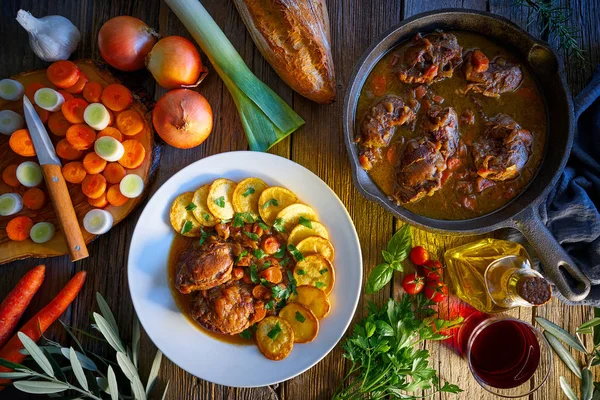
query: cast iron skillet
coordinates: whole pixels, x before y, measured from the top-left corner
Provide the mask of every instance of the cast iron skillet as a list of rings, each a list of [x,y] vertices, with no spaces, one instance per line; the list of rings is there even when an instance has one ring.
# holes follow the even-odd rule
[[[379,204],[404,222],[433,232],[449,234],[480,234],[506,227],[516,228],[524,234],[541,259],[545,273],[568,300],[577,301],[584,299],[590,291],[590,282],[550,233],[540,219],[538,208],[558,179],[565,165],[571,150],[575,125],[572,100],[565,80],[563,68],[556,54],[543,42],[537,40],[508,20],[488,13],[462,9],[446,9],[417,15],[404,21],[383,35],[361,58],[350,81],[344,104],[343,126],[346,144],[352,167],[354,183],[363,196]],[[398,44],[413,37],[418,32],[428,33],[436,29],[467,31],[483,35],[499,43],[510,50],[532,69],[536,77],[546,103],[548,118],[548,128],[544,158],[535,177],[524,191],[504,207],[490,214],[473,219],[456,221],[438,220],[418,215],[398,206],[381,191],[361,167],[358,158],[358,148],[354,141],[355,135],[355,113],[360,90],[373,67],[387,52]]]

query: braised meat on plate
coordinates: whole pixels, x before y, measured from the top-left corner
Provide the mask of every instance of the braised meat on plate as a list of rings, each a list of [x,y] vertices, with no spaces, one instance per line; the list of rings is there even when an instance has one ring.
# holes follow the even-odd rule
[[[226,243],[213,236],[209,241],[200,246],[197,240],[191,244],[186,251],[182,253],[179,259],[175,281],[176,288],[183,294],[187,294],[197,290],[205,290],[213,288],[231,279],[231,274],[234,263],[234,258],[231,244]]]
[[[462,49],[458,43],[456,36],[450,33],[434,33],[424,37],[420,35],[416,35],[413,41],[413,45],[405,50],[404,56],[398,69],[398,77],[401,82],[406,83],[430,83],[452,77],[454,69],[462,62]]]
[[[466,88],[466,92],[480,93],[489,97],[497,97],[506,92],[513,92],[520,86],[523,79],[523,73],[520,66],[512,63],[501,57],[496,57],[491,63],[481,50],[475,50],[468,53],[465,57],[463,69],[466,78],[469,83]]]

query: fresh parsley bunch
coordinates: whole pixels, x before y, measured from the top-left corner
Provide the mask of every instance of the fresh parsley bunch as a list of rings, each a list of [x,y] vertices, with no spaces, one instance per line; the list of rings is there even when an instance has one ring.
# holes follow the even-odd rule
[[[343,356],[351,361],[351,369],[342,382],[342,386],[333,397],[334,400],[380,399],[384,398],[401,399],[412,399],[421,398],[420,391],[432,389],[436,392],[458,393],[462,391],[458,386],[448,383],[440,385],[436,370],[429,365],[429,351],[421,348],[421,343],[426,340],[442,340],[448,337],[439,332],[462,322],[462,317],[452,321],[439,320],[435,316],[436,311],[430,308],[431,302],[421,294],[415,296],[404,295],[398,302],[391,299],[380,310],[373,302],[368,305],[369,316],[355,325],[353,334],[347,338],[343,346],[345,352]],[[412,303],[416,297],[416,306]]]

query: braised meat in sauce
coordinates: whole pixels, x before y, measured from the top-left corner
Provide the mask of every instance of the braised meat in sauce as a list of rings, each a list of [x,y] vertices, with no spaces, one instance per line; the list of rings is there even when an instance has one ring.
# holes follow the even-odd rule
[[[178,263],[175,284],[177,289],[184,294],[188,294],[193,291],[210,289],[230,280],[234,261],[231,245],[221,240],[215,238],[201,245],[194,241],[182,255]]]
[[[384,193],[403,207],[417,214],[437,219],[468,219],[487,214],[500,208],[523,191],[537,171],[544,154],[547,127],[546,108],[533,74],[525,63],[507,49],[478,34],[457,31],[423,34],[399,45],[380,60],[369,75],[359,97],[356,116],[357,138],[361,164]],[[407,110],[402,118],[398,118],[400,108]]]

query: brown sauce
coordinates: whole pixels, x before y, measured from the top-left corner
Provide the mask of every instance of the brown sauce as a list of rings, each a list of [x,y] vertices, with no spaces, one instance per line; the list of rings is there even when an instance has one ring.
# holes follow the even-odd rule
[[[520,175],[513,180],[500,182],[476,195],[477,207],[470,209],[461,206],[461,197],[454,187],[455,179],[452,175],[441,189],[417,202],[401,205],[414,213],[436,219],[447,220],[460,220],[473,218],[490,213],[501,208],[521,193],[529,183],[536,172],[543,158],[547,128],[546,107],[533,74],[523,62],[505,48],[480,35],[463,32],[450,32],[456,36],[464,54],[468,50],[478,48],[483,50],[490,60],[499,55],[522,66],[523,82],[515,92],[501,94],[499,98],[492,98],[477,94],[465,95],[457,92],[468,84],[460,66],[456,69],[453,76],[430,86],[434,93],[444,98],[443,107],[452,106],[460,117],[466,109],[478,113],[471,96],[476,98],[481,104],[483,109],[488,118],[500,113],[508,114],[524,128],[530,130],[534,137],[531,155]],[[383,57],[372,70],[361,91],[357,107],[357,127],[368,108],[380,97],[373,93],[373,77],[384,75],[386,82],[385,94],[396,94],[405,98],[408,91],[414,89],[418,84],[407,84],[400,82],[394,69],[390,65],[393,57],[403,53],[411,41],[398,46]],[[371,177],[384,193],[391,196],[396,190],[395,166],[384,158],[375,163],[369,173]],[[474,125],[459,124],[459,129],[462,139],[472,142],[483,130],[485,122],[477,115]],[[390,146],[399,140],[413,138],[419,135],[406,125],[397,128]],[[465,159],[466,168],[473,164],[470,156]],[[419,124],[424,112],[419,112],[416,127]],[[386,153],[387,148],[381,152]]]
[[[187,238],[181,235],[176,234],[171,246],[169,255],[167,272],[168,276],[169,286],[175,302],[181,312],[191,324],[205,334],[217,340],[228,343],[238,345],[250,345],[254,344],[253,339],[247,339],[243,338],[239,335],[227,335],[210,331],[201,326],[190,314],[190,304],[194,294],[183,294],[178,291],[175,286],[175,280],[177,263],[179,256],[190,244],[194,239]]]

